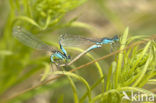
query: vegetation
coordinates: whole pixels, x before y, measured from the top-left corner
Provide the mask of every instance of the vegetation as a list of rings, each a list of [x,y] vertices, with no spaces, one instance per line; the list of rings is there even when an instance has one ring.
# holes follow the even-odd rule
[[[48,103],[102,103],[131,103],[133,100],[128,100],[122,97],[124,96],[123,92],[126,92],[129,97],[132,95],[132,91],[135,93],[142,93],[148,96],[152,95],[156,98],[155,90],[156,80],[156,44],[155,39],[156,39],[155,23],[156,21],[154,11],[148,8],[154,7],[154,1],[148,2],[145,4],[139,0],[135,2],[136,8],[131,1],[126,1],[131,5],[124,10],[122,10],[125,6],[125,2],[121,0],[112,2],[105,0],[93,0],[89,1],[83,0],[10,0],[8,1],[3,1],[0,5],[0,15],[2,18],[0,25],[0,92],[0,103],[21,103],[25,102],[30,103],[38,102],[42,100]],[[40,51],[35,50],[24,45],[17,40],[12,35],[12,31],[13,27],[18,25],[25,28],[45,42],[58,49],[58,33],[69,33],[82,35],[88,37],[93,36],[97,33],[104,32],[103,29],[109,34],[116,33],[120,34],[120,46],[117,46],[115,50],[110,53],[110,45],[105,45],[101,48],[96,49],[84,55],[71,65],[59,67],[59,70],[54,72],[50,72],[51,66],[49,55]],[[95,11],[100,13],[98,15],[94,15],[93,19],[101,21],[96,23],[97,27],[85,22],[79,21],[79,18],[83,17],[84,19],[83,13],[77,12],[75,8],[78,8],[78,11],[85,10],[86,5],[93,7],[95,5]],[[75,55],[85,51],[84,49],[73,47],[65,47],[73,59]],[[144,9],[139,8],[140,3],[144,4]],[[91,17],[89,14],[85,16],[86,20]],[[131,12],[131,8],[138,9],[132,13]],[[72,14],[76,14],[76,16],[69,17]],[[120,8],[113,4],[119,4]],[[5,5],[8,9],[4,10]],[[97,36],[100,38],[103,34]],[[92,11],[92,9],[88,7],[89,10]],[[101,28],[101,32],[97,30]],[[139,99],[139,95],[135,97]],[[110,37],[112,36],[106,35],[104,35]],[[8,15],[6,19],[6,15]]]

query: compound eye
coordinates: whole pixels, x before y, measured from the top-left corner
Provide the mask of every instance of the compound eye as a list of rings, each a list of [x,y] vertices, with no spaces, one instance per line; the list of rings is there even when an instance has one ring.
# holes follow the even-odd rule
[[[68,59],[71,59],[71,57],[72,56],[68,55]]]

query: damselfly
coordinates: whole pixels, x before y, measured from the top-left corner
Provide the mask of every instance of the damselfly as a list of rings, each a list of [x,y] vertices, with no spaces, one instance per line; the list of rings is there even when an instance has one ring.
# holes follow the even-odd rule
[[[69,54],[68,56],[66,51],[61,44],[60,40],[59,42],[60,48],[62,52],[60,52],[60,51],[53,48],[47,44],[43,42],[37,38],[32,34],[26,30],[20,27],[20,26],[16,26],[18,27],[13,28],[13,36],[25,45],[35,49],[42,50],[44,50],[52,52],[50,59],[52,63],[56,63],[55,60],[57,59],[62,60],[66,62],[70,59],[70,58]]]
[[[65,46],[80,47],[80,48],[88,46],[88,48],[86,49],[81,53],[73,59],[71,59],[73,60],[66,65],[69,65],[73,63],[77,60],[82,56],[89,52],[90,51],[94,49],[99,48],[104,44],[111,44],[111,45],[118,41],[119,41],[119,39],[117,35],[112,38],[106,38],[108,37],[103,38],[95,39],[97,38],[92,39],[79,36],[75,36],[64,34],[66,35],[61,35],[60,38],[61,38],[60,40],[61,44]]]
[[[73,36],[69,35],[65,34],[67,35],[61,35],[61,39],[62,37],[61,41],[62,45],[67,46],[80,46],[93,45],[93,46],[89,48],[89,51],[93,49],[98,48],[105,44],[113,44],[119,41],[119,38],[116,34],[114,37],[110,38],[106,37],[102,38],[87,38],[79,36]]]

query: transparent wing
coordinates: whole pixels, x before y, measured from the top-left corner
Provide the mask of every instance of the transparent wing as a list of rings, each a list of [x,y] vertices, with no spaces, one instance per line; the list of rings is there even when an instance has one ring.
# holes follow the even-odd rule
[[[95,43],[100,42],[101,42],[103,38],[83,38],[85,37],[81,38],[87,41]]]
[[[14,28],[13,29],[13,36],[25,45],[35,49],[42,50],[53,51],[51,52],[57,51],[50,46],[46,44],[37,38],[32,34],[19,26],[18,26]]]
[[[87,39],[81,36],[79,36],[64,34],[66,35],[61,35],[60,37],[60,41],[63,46],[77,47],[83,48],[91,45],[96,44],[94,42],[87,40],[85,40]]]
[[[113,36],[115,37],[109,37],[97,38],[82,38],[91,42],[98,43],[96,42],[101,42],[105,39],[106,40],[114,40],[115,42],[120,40],[119,39],[118,35]]]

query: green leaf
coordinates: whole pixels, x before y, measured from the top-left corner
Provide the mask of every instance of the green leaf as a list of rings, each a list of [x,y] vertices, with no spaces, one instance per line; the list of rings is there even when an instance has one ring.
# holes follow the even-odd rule
[[[116,89],[119,85],[118,84],[119,78],[121,71],[123,60],[123,49],[125,48],[126,40],[127,42],[128,33],[128,29],[129,31],[128,26],[125,30],[123,35],[120,41],[120,44],[122,44],[120,48],[121,51],[118,56],[118,60],[116,72],[115,79],[115,87]]]
[[[140,76],[139,77],[135,82],[133,85],[133,87],[137,86],[141,81],[144,76],[144,75],[146,72],[151,61],[153,57],[151,56],[153,55],[150,55],[147,61],[146,62],[146,63],[143,70],[140,72]],[[151,43],[152,42],[149,42],[144,49],[141,56],[140,57],[142,58],[148,49]],[[139,60],[140,60],[140,59],[139,58]],[[138,60],[138,62],[139,62],[139,61]]]
[[[73,77],[79,80],[83,83],[85,84],[86,88],[87,88],[89,101],[91,100],[91,89],[88,83],[84,78],[80,76],[70,72],[61,71],[57,71],[52,74],[62,74]]]
[[[40,81],[46,80],[44,79],[50,74],[50,70],[51,68],[49,63],[44,62],[43,65],[45,66],[44,70],[45,69]]]
[[[8,56],[13,54],[13,52],[12,51],[4,50],[0,50],[0,55],[3,56]]]
[[[110,93],[115,93],[117,96],[118,100],[120,100],[120,94],[118,90],[114,89],[113,89],[111,90],[110,90],[106,92],[102,93],[98,95],[93,98],[92,99],[91,103],[95,103],[97,101],[102,99],[100,98],[104,99],[108,98],[106,97],[110,98],[112,97],[108,97]]]
[[[40,29],[42,29],[42,27],[36,23],[33,19],[30,18],[25,16],[19,16],[15,19],[18,20],[25,21],[39,28]]]

